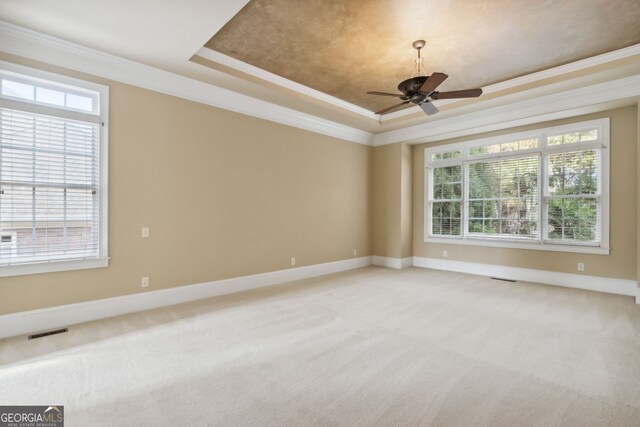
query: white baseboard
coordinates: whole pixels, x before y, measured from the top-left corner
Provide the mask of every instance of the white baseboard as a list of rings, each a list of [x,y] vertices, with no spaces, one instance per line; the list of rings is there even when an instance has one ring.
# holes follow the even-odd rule
[[[62,327],[75,324],[134,312],[172,305],[222,295],[244,291],[354,269],[371,265],[372,260],[370,256],[356,258],[265,273],[185,286],[66,305],[9,314],[0,316],[0,339],[34,332]]]
[[[413,257],[400,258],[396,258],[379,256],[373,256],[373,265],[393,268],[398,269],[409,267],[413,265]]]
[[[595,276],[582,275],[504,266],[422,257],[413,257],[413,266],[466,273],[484,276],[561,286],[608,293],[632,296],[636,296],[636,303],[640,305],[640,294],[636,281]]]

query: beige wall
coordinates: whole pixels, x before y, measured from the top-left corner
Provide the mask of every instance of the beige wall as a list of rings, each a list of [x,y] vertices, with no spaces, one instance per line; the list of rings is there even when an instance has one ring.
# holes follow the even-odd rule
[[[413,186],[413,147],[405,143],[380,146],[374,149],[374,173],[373,186],[374,192],[373,231],[374,235],[373,254],[379,256],[398,258],[411,257],[413,250],[413,214],[412,210]]]
[[[413,146],[403,143],[401,146],[401,211],[401,258],[411,257],[413,254],[413,214],[412,210],[413,202]]]
[[[291,257],[296,256],[297,267],[351,258],[355,248],[359,256],[371,255],[372,215],[372,148],[250,117],[119,83],[88,78],[110,86],[109,240],[111,261],[108,268],[0,278],[0,314],[141,292],[141,276],[150,276],[149,291],[289,268]],[[150,226],[152,237],[144,240],[139,236],[141,226]],[[31,65],[29,61],[4,58]]]
[[[442,258],[443,249],[448,251],[448,260],[456,260],[571,273],[578,273],[576,267],[577,262],[585,262],[585,274],[598,276],[637,280],[637,237],[638,183],[636,177],[638,165],[638,114],[636,106],[611,111],[500,131],[447,140],[432,144],[423,144],[414,146],[414,256],[437,258]],[[516,249],[495,248],[447,244],[425,243],[423,238],[424,232],[424,147],[439,145],[538,128],[594,119],[603,117],[611,117],[611,147],[610,240],[611,251],[609,256]]]
[[[373,178],[374,201],[373,206],[373,255],[400,258],[401,254],[401,188],[402,144],[393,144],[374,148],[373,161],[373,168],[375,172]]]

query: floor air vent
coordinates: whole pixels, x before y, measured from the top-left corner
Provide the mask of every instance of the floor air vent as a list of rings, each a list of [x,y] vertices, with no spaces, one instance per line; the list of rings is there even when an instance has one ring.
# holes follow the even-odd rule
[[[491,279],[496,280],[510,282],[516,282],[516,280],[508,279],[503,278],[491,277]]]
[[[58,334],[68,332],[68,328],[64,328],[62,329],[52,330],[50,331],[29,335],[28,338],[30,340]]]

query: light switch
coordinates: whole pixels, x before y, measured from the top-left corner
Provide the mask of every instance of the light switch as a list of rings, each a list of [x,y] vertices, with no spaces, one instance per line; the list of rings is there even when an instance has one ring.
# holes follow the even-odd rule
[[[142,227],[141,232],[142,239],[143,238],[149,238],[150,236],[150,229],[147,227]]]

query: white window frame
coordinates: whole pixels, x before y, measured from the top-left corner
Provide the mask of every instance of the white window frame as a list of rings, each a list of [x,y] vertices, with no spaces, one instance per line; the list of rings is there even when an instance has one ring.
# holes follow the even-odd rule
[[[28,112],[51,115],[66,118],[85,120],[100,124],[98,161],[99,169],[98,175],[99,181],[99,229],[98,256],[94,258],[52,260],[41,262],[17,263],[0,265],[0,277],[85,269],[92,268],[107,267],[109,263],[108,248],[108,134],[109,89],[107,86],[56,74],[0,60],[0,75],[6,76],[13,80],[48,88],[63,90],[69,93],[86,94],[92,92],[99,94],[99,102],[91,113],[66,107],[50,106],[46,104],[15,98],[0,96],[0,107],[19,109]]]
[[[609,255],[610,251],[609,242],[610,229],[609,218],[610,177],[610,157],[609,153],[610,135],[610,118],[603,118],[594,120],[563,125],[475,140],[426,148],[424,153],[425,167],[424,182],[425,186],[424,209],[424,243],[441,243],[491,247],[512,248]],[[539,155],[538,170],[538,239],[518,237],[470,236],[468,232],[469,181],[469,171],[468,164],[483,160],[520,157],[529,154]],[[547,225],[546,214],[547,174],[546,155],[587,149],[599,149],[601,154],[600,205],[600,245],[595,245],[588,242],[566,242],[545,239]],[[432,235],[431,215],[433,167],[461,165],[463,177],[462,191],[463,197],[461,209],[461,234],[457,236]],[[487,154],[469,155],[469,149],[475,147],[529,139],[538,138],[538,148]],[[547,137],[562,133],[577,132],[594,128],[598,129],[598,139],[594,141],[565,144],[553,146],[547,145]],[[457,158],[431,161],[431,155],[455,150],[461,150],[461,156]]]

